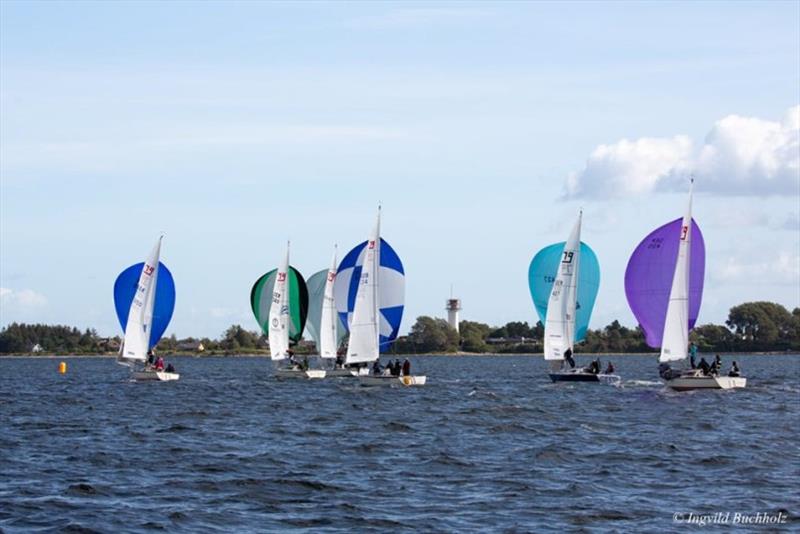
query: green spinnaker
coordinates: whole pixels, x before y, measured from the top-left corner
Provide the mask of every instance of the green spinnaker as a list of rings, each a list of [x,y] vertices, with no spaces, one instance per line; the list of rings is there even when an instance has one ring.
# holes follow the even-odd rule
[[[290,266],[288,280],[288,299],[290,323],[289,334],[290,344],[294,345],[301,340],[308,313],[308,307],[309,297],[306,282],[298,270]],[[250,301],[254,315],[263,333],[269,336],[269,313],[272,300],[272,296],[277,269],[274,269],[261,276],[252,287]]]

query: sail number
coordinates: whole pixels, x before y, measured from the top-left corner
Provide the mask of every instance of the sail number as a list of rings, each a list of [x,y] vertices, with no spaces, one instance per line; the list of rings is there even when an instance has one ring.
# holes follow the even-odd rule
[[[562,260],[562,263],[567,263],[567,264],[572,262],[574,254],[574,251],[565,251],[563,252],[564,256]]]
[[[689,228],[688,225],[683,225],[681,231],[681,235],[680,239],[681,241],[686,240],[688,236],[688,232]]]

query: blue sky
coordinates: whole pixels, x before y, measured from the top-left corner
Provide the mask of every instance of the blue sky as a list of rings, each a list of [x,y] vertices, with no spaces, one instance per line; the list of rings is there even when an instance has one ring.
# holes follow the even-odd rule
[[[407,273],[405,332],[419,314],[441,315],[452,284],[464,303],[463,318],[496,324],[537,318],[527,289],[527,266],[537,249],[566,238],[579,209],[584,208],[583,238],[599,256],[603,276],[591,327],[601,327],[615,318],[635,324],[624,297],[623,276],[629,253],[650,230],[683,214],[687,174],[696,175],[695,217],[705,234],[707,250],[706,288],[699,323],[724,321],[731,306],[749,300],[774,300],[790,308],[800,306],[800,143],[800,3],[719,3],[417,3],[1,2],[0,8],[0,326],[15,321],[61,323],[119,333],[110,292],[118,271],[145,258],[160,231],[167,232],[161,258],[175,274],[179,300],[168,334],[217,337],[232,322],[256,329],[247,301],[253,281],[280,261],[286,239],[292,239],[292,263],[306,275],[327,267],[334,242],[345,250],[368,236],[378,201],[383,203],[382,233],[404,260]]]

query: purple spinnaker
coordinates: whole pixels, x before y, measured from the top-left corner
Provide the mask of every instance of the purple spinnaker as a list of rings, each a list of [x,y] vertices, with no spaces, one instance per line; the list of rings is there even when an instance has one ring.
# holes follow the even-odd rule
[[[679,218],[656,229],[641,241],[632,254],[627,266],[625,276],[625,291],[630,308],[644,331],[647,344],[654,348],[660,347],[663,339],[664,325],[677,258],[682,219]],[[689,329],[693,328],[698,315],[701,303],[704,279],[705,259],[705,248],[702,234],[696,222],[692,220],[689,287]]]

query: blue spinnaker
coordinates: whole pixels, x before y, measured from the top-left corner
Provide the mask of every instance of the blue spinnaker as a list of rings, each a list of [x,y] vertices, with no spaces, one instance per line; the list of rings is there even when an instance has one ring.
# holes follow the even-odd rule
[[[163,335],[171,319],[175,305],[176,294],[174,280],[170,271],[163,263],[159,262],[158,274],[153,311],[153,317],[148,349],[154,348]],[[126,329],[130,307],[137,289],[139,280],[144,266],[144,261],[131,266],[123,271],[117,278],[114,285],[114,301],[117,314],[123,333]]]

